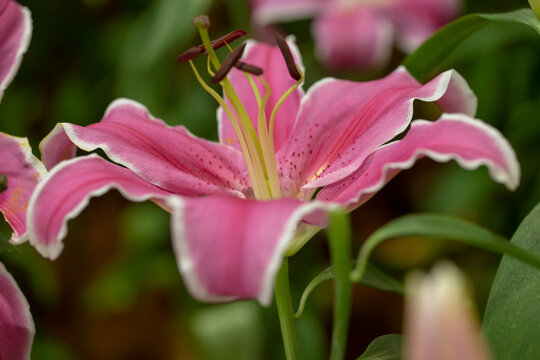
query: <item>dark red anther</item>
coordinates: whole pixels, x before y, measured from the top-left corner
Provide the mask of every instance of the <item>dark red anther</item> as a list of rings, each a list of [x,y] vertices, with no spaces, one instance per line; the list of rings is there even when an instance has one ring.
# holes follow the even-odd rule
[[[215,74],[215,75],[211,80],[212,84],[216,84],[223,80],[232,68],[235,66],[242,56],[245,49],[246,43],[243,44],[234,49],[225,59],[222,65]]]
[[[195,27],[201,27],[206,29],[210,28],[211,24],[209,17],[206,15],[202,14],[193,18],[192,23]]]
[[[2,174],[0,174],[0,193],[2,193],[8,189],[8,179],[6,175]]]
[[[291,77],[297,81],[301,80],[301,75],[297,68],[295,63],[294,58],[288,45],[286,41],[282,36],[277,33],[274,33],[274,37],[279,48],[282,54],[286,64],[289,73]]]
[[[212,46],[215,50],[220,48],[227,44],[229,44],[234,41],[246,35],[246,31],[242,30],[238,29],[240,30],[235,30],[215,40],[211,41]]]
[[[248,34],[243,30],[236,30],[215,40],[212,40],[211,43],[214,50],[218,49]],[[197,57],[201,54],[207,52],[203,44],[191,48],[180,54],[177,58],[177,62],[185,62],[193,59]]]
[[[193,59],[197,57],[205,51],[200,49],[200,47],[192,47],[181,54],[176,58],[177,62],[185,62]]]
[[[263,73],[263,69],[257,66],[240,61],[238,61],[235,65],[236,68],[242,71],[255,75],[262,75]]]

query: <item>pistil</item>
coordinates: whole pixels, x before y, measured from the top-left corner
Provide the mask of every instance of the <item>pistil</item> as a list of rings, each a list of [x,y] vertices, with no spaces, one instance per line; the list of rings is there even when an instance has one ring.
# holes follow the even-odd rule
[[[220,83],[223,87],[225,96],[227,97],[236,113],[240,130],[237,134],[237,138],[244,137],[246,141],[248,151],[243,153],[247,161],[251,159],[253,174],[250,174],[255,197],[260,200],[268,200],[272,198],[271,193],[266,181],[265,166],[261,146],[247,112],[233,88],[229,80],[225,77]],[[194,24],[197,28],[202,41],[211,62],[217,73],[222,66],[214,50],[209,37],[207,23],[205,20],[194,19]]]
[[[233,50],[228,43],[244,35],[243,31],[239,30],[211,42],[208,32],[210,22],[207,16],[202,15],[194,19],[193,23],[197,28],[202,41],[202,45],[191,48],[178,57],[178,61],[189,61],[197,79],[203,87],[220,105],[232,124],[244,156],[251,181],[255,198],[259,200],[277,199],[281,197],[281,191],[275,155],[274,140],[274,125],[277,112],[287,97],[302,83],[304,78],[301,69],[295,64],[293,56],[285,40],[279,36],[276,40],[285,60],[289,73],[297,82],[282,95],[273,108],[268,122],[266,109],[271,93],[271,88],[260,75],[264,72],[261,68],[241,61],[245,44]],[[257,131],[238,95],[226,75],[235,67],[243,72],[254,93],[258,107],[257,120]],[[212,77],[212,83],[218,83],[222,86],[224,95],[228,99],[229,104],[215,91],[204,82],[191,60],[205,52],[208,56],[207,71]],[[225,59],[222,64],[216,54],[215,49],[226,45],[231,52]],[[262,96],[256,81],[260,81],[266,90]]]

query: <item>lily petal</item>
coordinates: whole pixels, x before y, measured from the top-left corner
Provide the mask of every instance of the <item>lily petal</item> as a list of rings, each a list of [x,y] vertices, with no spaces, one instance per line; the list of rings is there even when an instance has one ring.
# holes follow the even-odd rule
[[[328,78],[319,82],[312,87],[302,101],[299,116],[293,133],[278,155],[281,180],[284,187],[295,194],[299,188],[312,189],[330,184],[345,178],[357,169],[371,152],[406,129],[412,118],[414,100],[437,101],[442,109],[449,112],[461,112],[472,116],[476,111],[476,98],[463,78],[456,72],[452,70],[443,73],[424,85],[420,84],[401,66],[390,75],[380,80],[361,83]]]
[[[481,121],[462,114],[444,114],[439,120],[432,122],[421,120],[412,121],[410,130],[403,139],[381,147],[374,152],[355,173],[343,180],[325,188],[318,194],[317,199],[339,203],[350,208],[357,207],[366,201],[379,190],[401,170],[411,168],[417,160],[426,156],[436,161],[443,162],[455,159],[461,167],[469,170],[477,168],[483,164],[487,167],[492,178],[497,182],[502,183],[512,191],[519,185],[520,168],[515,154],[511,146],[498,130]]]
[[[169,205],[173,210],[173,220],[172,224],[173,242],[179,268],[192,295],[199,300],[212,302],[242,299],[257,298],[262,305],[268,305],[271,301],[274,279],[280,266],[286,247],[295,235],[299,223],[303,217],[315,212],[331,208],[331,205],[318,202],[304,203],[294,199],[283,199],[264,202],[221,196],[209,196],[200,198],[175,197],[169,200]]]
[[[315,15],[325,8],[327,0],[251,0],[252,13],[252,17],[255,23],[259,25],[265,25],[273,22],[280,21],[294,20]]]
[[[1,0],[0,3],[0,93],[0,101],[4,91],[13,79],[21,63],[23,54],[26,52],[29,44],[32,30],[32,23],[30,13],[28,9],[19,5],[17,2],[10,0]]]
[[[15,281],[6,269],[4,265],[0,262],[0,359],[13,360],[30,360],[30,356],[32,344],[35,332],[35,326],[30,312],[28,303]]]
[[[248,41],[242,61],[262,68],[264,72],[261,76],[268,84],[272,91],[265,110],[266,118],[269,123],[271,113],[277,102],[286,91],[296,83],[287,70],[286,64],[278,47],[252,41]],[[285,100],[277,113],[274,129],[274,149],[278,150],[289,136],[294,125],[300,102],[304,94],[300,86]],[[233,68],[228,77],[244,106],[256,130],[258,129],[257,122],[259,109],[254,92],[243,71]],[[218,124],[221,143],[233,146],[241,151],[235,132],[228,117],[220,107],[218,111]],[[293,54],[296,63],[304,70],[300,53],[296,46],[294,36],[288,36],[287,42]],[[255,79],[262,98],[267,91],[262,82]],[[227,105],[231,103],[227,100]]]
[[[393,26],[386,17],[379,17],[367,7],[357,7],[354,11],[342,11],[338,9],[334,11],[326,11],[314,21],[312,30],[316,45],[316,52],[322,62],[334,69],[348,68],[353,69],[361,68],[365,69],[378,67],[382,64],[386,64],[391,54],[393,38]]]
[[[6,177],[7,183],[7,189],[0,193],[0,210],[11,227],[13,231],[10,241],[13,243],[20,243],[26,241],[27,236],[26,215],[26,211],[31,194],[38,182],[44,178],[46,174],[45,166],[33,155],[27,139],[11,136],[0,132],[0,173]]]
[[[43,256],[54,260],[58,257],[64,247],[62,241],[67,234],[67,221],[77,216],[88,205],[90,197],[102,195],[111,189],[116,189],[125,197],[131,201],[144,201],[150,199],[164,200],[172,194],[155,186],[142,179],[129,170],[109,162],[92,153],[92,155],[65,161],[55,167],[43,181],[39,183],[31,197],[28,212],[28,230],[30,242]]]
[[[119,99],[111,104],[101,122],[84,127],[67,123],[59,124],[42,142],[40,146],[44,163],[50,167],[60,160],[73,156],[75,152],[69,141],[85,151],[103,149],[110,159],[129,168],[138,175],[155,185],[175,193],[194,196],[215,193],[224,193],[242,196],[240,191],[250,186],[244,160],[240,152],[230,148],[194,136],[181,126],[169,127],[162,121],[153,117],[144,106],[131,100]]]

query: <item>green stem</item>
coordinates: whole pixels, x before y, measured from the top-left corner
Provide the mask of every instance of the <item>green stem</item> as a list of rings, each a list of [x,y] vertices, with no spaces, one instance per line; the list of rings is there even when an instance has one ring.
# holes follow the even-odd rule
[[[351,303],[352,285],[350,278],[351,267],[350,256],[351,239],[350,228],[350,221],[348,215],[342,211],[338,211],[331,214],[331,225],[328,230],[330,254],[335,274],[335,290],[334,313],[330,360],[343,360],[345,356],[349,325]]]
[[[275,296],[278,313],[286,357],[287,360],[294,360],[298,359],[298,348],[296,334],[295,320],[290,293],[288,269],[288,259],[284,258],[283,263],[277,275],[275,283]]]

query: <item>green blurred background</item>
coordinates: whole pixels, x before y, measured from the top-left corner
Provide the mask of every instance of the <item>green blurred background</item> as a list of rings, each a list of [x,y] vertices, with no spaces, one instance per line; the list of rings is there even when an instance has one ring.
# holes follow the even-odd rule
[[[212,305],[198,303],[189,296],[179,276],[171,247],[168,215],[151,203],[132,204],[113,192],[93,201],[80,217],[70,222],[64,252],[55,263],[42,258],[27,244],[0,255],[28,298],[37,328],[32,358],[36,360],[109,359],[277,359],[284,358],[275,307],[262,308],[255,302]],[[109,103],[119,97],[130,97],[146,105],[153,114],[173,125],[183,124],[199,136],[217,140],[215,117],[216,104],[197,84],[187,64],[176,64],[175,55],[198,43],[190,18],[201,13],[208,13],[212,20],[211,34],[216,37],[239,27],[251,31],[247,0],[19,0],[32,11],[34,26],[31,44],[16,78],[5,94],[0,107],[0,130],[18,136],[28,136],[37,153],[37,144],[59,121],[84,125],[99,121]],[[355,252],[368,234],[392,218],[411,212],[436,211],[468,219],[509,237],[526,214],[540,199],[540,85],[540,41],[530,29],[513,25],[496,25],[479,32],[449,56],[440,69],[456,68],[468,81],[480,99],[478,117],[499,128],[513,144],[523,168],[522,186],[513,194],[490,180],[485,169],[466,173],[453,163],[441,165],[422,160],[413,170],[402,173],[368,203],[353,213]],[[428,267],[438,258],[445,257],[454,260],[471,277],[480,313],[483,308],[500,257],[447,242],[427,242],[416,238],[389,242],[376,251],[375,262],[400,279],[412,267]],[[360,354],[370,341],[381,334],[401,332],[402,304],[401,296],[355,285],[349,344],[350,359]],[[305,314],[298,323],[302,359],[327,359],[332,303],[331,284],[325,284],[310,297]],[[399,64],[403,57],[397,50],[387,70],[377,73],[330,73],[314,58],[308,19],[280,25],[283,32],[295,34],[307,69],[307,87],[321,77],[329,75],[361,80],[380,77]],[[329,264],[324,232],[320,234],[290,261],[294,304],[308,282]],[[468,0],[465,12],[498,12],[529,6],[526,0]],[[438,116],[431,107],[418,106],[419,113],[431,119]],[[0,232],[9,239],[9,227],[1,222]]]

